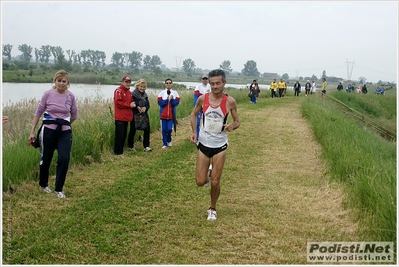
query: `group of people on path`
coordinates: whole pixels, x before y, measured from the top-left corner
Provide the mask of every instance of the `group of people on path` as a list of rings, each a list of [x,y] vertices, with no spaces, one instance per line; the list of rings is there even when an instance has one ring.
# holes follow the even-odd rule
[[[284,97],[284,96],[286,93],[287,86],[285,81],[282,79],[281,78],[279,82],[276,82],[276,79],[273,79],[272,83],[270,84],[271,96],[272,98],[277,97],[280,97],[278,98]],[[278,92],[278,96],[277,96],[277,92]]]
[[[136,82],[134,91],[130,91],[132,80],[129,76],[122,77],[122,83],[114,92],[114,108],[115,130],[114,155],[123,155],[123,149],[128,136],[128,146],[131,151],[137,151],[134,145],[135,134],[137,130],[143,130],[143,152],[151,152],[150,141],[150,121],[148,113],[150,106],[150,102],[146,93],[147,85],[145,79],[140,79]],[[180,102],[180,97],[177,91],[172,89],[172,79],[168,78],[165,81],[165,89],[159,93],[157,100],[160,110],[161,131],[163,144],[162,149],[167,148],[172,146],[172,132],[174,127],[176,127],[176,107]],[[128,128],[130,122],[129,133]]]
[[[148,152],[152,151],[150,144],[150,119],[148,113],[150,106],[147,93],[145,91],[147,88],[147,83],[144,79],[140,79],[136,82],[134,91],[130,91],[132,80],[129,76],[122,77],[122,83],[114,92],[114,106],[115,128],[115,134],[114,155],[123,155],[123,148],[128,136],[128,146],[131,151],[136,152],[134,145],[134,140],[137,130],[143,130],[143,151]],[[180,97],[177,91],[172,89],[173,80],[169,78],[165,80],[165,89],[160,92],[158,96],[158,104],[160,108],[160,121],[161,127],[163,148],[167,148],[172,146],[172,132],[174,127],[176,127],[176,107],[180,102]],[[128,132],[128,125],[130,122],[129,135]]]
[[[367,94],[368,90],[367,91],[367,87],[365,83],[362,87],[362,88],[359,86],[357,87],[356,92],[359,93]],[[350,93],[355,91],[355,88],[353,84],[351,83],[349,83],[345,91]],[[339,91],[343,91],[343,87],[342,82],[339,82],[338,87],[337,85],[337,90]]]
[[[282,78],[278,83],[274,78],[270,85],[271,96],[272,98],[277,97],[281,98],[282,96],[283,98],[286,93],[287,86],[286,83]],[[313,79],[312,84],[308,79],[305,85],[305,96],[308,96],[316,93],[317,89],[316,83]],[[293,87],[294,91],[294,96],[298,97],[302,87],[298,80],[297,80],[294,85]],[[325,81],[326,80],[323,80],[323,85]],[[278,97],[277,94],[277,89],[278,91]],[[323,91],[322,89],[322,93],[323,95]]]
[[[226,152],[229,144],[227,132],[231,132],[240,126],[237,109],[237,104],[234,98],[225,93],[226,75],[222,69],[216,69],[202,76],[202,83],[197,86],[194,92],[194,108],[190,116],[190,121],[192,133],[189,138],[190,142],[196,145],[198,151],[195,174],[197,186],[210,185],[210,206],[207,210],[207,220],[217,220],[216,206],[220,193],[220,181],[226,158]],[[63,190],[69,165],[72,142],[72,129],[71,125],[78,117],[78,108],[75,96],[69,89],[70,85],[69,74],[64,70],[60,70],[54,75],[52,88],[44,92],[34,115],[29,140],[29,144],[40,149],[40,178],[39,185],[40,189],[48,193],[53,192],[48,183],[49,179],[49,167],[56,149],[58,152],[58,157],[54,192],[58,198],[65,198],[66,196]],[[144,152],[150,152],[150,126],[148,112],[150,105],[146,92],[147,84],[144,79],[140,79],[136,82],[134,91],[130,91],[132,80],[130,76],[124,76],[119,87],[114,90],[114,110],[115,136],[114,155],[122,155],[126,137],[128,137],[128,147],[135,152],[134,137],[137,130],[144,130],[143,142]],[[172,131],[176,124],[176,107],[180,102],[180,97],[177,91],[172,89],[172,79],[168,78],[165,82],[165,89],[159,93],[157,100],[160,108],[160,114],[163,149],[172,146]],[[43,114],[43,119],[37,135],[35,133],[37,126]],[[229,113],[232,117],[232,122],[227,124]],[[3,115],[3,124],[8,121],[8,117]]]

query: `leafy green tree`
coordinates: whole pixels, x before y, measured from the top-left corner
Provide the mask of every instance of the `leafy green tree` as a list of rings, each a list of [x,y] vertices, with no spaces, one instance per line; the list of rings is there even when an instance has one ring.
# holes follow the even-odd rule
[[[188,58],[190,59],[185,59],[183,62],[183,71],[187,73],[189,77],[190,76],[192,75],[194,71],[196,66],[195,67],[195,63],[192,59]]]
[[[2,45],[2,55],[3,55],[5,59],[10,61],[11,59],[11,51],[13,46],[9,44],[4,44],[6,45]]]
[[[92,50],[88,49],[90,50],[86,50],[86,55],[91,66],[96,67],[103,65],[105,65],[105,52],[100,51],[96,50]]]
[[[286,73],[285,72],[282,76],[282,80],[283,78],[286,82],[289,78],[289,75]]]
[[[44,63],[48,63],[49,61],[49,59],[51,55],[51,46],[49,45],[45,45],[47,46],[42,45],[40,49],[40,57],[39,61],[43,63],[44,61]]]
[[[364,77],[359,77],[358,82],[359,80],[359,84],[366,84],[367,79]]]
[[[125,66],[128,67],[129,65],[129,53],[123,53],[122,56],[123,61]]]
[[[73,60],[73,59],[76,54],[75,50],[66,50],[66,52],[69,58],[69,62],[71,62],[72,64]]]
[[[50,46],[51,52],[54,58],[54,63],[58,63],[57,62],[59,55],[63,55],[64,52],[60,46]]]
[[[82,59],[83,59],[83,65],[86,66],[90,65],[89,55],[89,51],[87,50],[82,50],[80,54]]]
[[[146,55],[143,60],[143,68],[147,70],[149,70],[151,67],[151,57],[148,55]]]
[[[252,60],[248,60],[246,64],[244,64],[244,69],[240,72],[245,76],[254,77],[258,77],[259,75],[259,71],[258,71],[256,62]]]
[[[155,67],[153,71],[155,76],[162,76],[162,71],[160,67],[158,66],[156,67]]]
[[[111,62],[117,67],[121,66],[122,68],[123,66],[123,59],[122,61],[123,54],[118,52],[114,52],[114,53],[111,58]]]
[[[81,59],[81,54],[76,54],[75,56],[74,54],[73,60],[74,64],[80,64],[81,66],[82,62],[81,61],[82,57]]]
[[[35,62],[38,63],[40,59],[40,50],[36,48],[35,48],[34,52],[35,50]],[[31,74],[30,76],[32,76]]]
[[[229,60],[225,60],[225,62],[224,60],[220,66],[220,70],[221,69],[227,74],[229,74],[232,70],[231,66],[231,62]]]
[[[133,51],[131,54],[130,52],[128,57],[129,61],[129,67],[134,69],[138,69],[142,64],[142,58],[143,54],[139,52]]]
[[[98,51],[98,56],[101,61],[101,65],[104,67],[106,65],[105,63],[106,57],[106,53],[102,51]]]
[[[27,45],[28,44],[22,44],[24,45],[20,45],[18,48],[19,51],[22,52],[21,59],[26,62],[30,62],[31,58],[32,58],[32,54],[31,54],[33,49],[32,47]]]
[[[153,70],[157,67],[161,65],[162,63],[162,62],[159,56],[155,55],[154,54],[151,58],[150,63],[150,69]]]
[[[72,66],[71,62],[69,62],[62,53],[58,55],[56,62],[53,67],[54,67],[55,70],[63,69],[67,71],[71,71],[72,70]]]

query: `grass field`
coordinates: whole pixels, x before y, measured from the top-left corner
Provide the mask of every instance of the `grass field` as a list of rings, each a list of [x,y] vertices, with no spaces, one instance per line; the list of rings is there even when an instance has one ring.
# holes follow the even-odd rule
[[[306,264],[306,243],[312,241],[392,241],[396,241],[396,144],[388,142],[362,125],[355,123],[324,103],[318,95],[311,98],[287,96],[280,99],[271,99],[262,93],[257,105],[250,104],[245,92],[238,90],[228,90],[238,101],[241,128],[229,134],[230,145],[221,185],[221,195],[218,205],[218,220],[210,223],[206,219],[206,211],[209,206],[209,188],[196,186],[194,176],[196,149],[189,141],[190,129],[187,117],[192,108],[192,93],[182,94],[184,100],[179,108],[177,133],[173,137],[173,147],[162,151],[156,105],[150,115],[152,128],[151,145],[154,151],[150,153],[141,152],[141,142],[137,143],[138,153],[127,152],[124,158],[112,156],[113,128],[110,103],[106,100],[93,104],[80,102],[82,113],[74,126],[73,165],[69,171],[65,187],[66,199],[60,199],[37,189],[38,151],[26,145],[35,103],[24,103],[7,111],[16,120],[3,126],[3,264]],[[387,101],[391,104],[397,93],[372,100]],[[396,118],[380,112],[380,118],[392,123]],[[49,183],[55,183],[53,172]]]

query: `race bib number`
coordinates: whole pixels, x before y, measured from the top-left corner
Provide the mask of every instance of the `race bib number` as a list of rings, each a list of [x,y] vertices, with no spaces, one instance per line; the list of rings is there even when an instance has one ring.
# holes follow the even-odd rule
[[[204,130],[208,132],[221,132],[224,124],[223,123],[223,118],[211,118],[205,117],[204,126]]]

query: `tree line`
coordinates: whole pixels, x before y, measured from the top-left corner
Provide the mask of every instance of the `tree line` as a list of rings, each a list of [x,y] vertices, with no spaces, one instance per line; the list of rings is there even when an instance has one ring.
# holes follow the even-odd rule
[[[74,50],[64,50],[59,46],[42,45],[40,48],[34,48],[31,46],[26,44],[18,45],[18,50],[22,53],[17,56],[17,60],[25,62],[48,63],[51,61],[55,64],[60,65],[67,70],[71,70],[74,64],[87,67],[106,67],[106,53],[102,51],[89,49],[78,52]],[[162,63],[161,58],[157,55],[143,55],[141,52],[133,51],[130,53],[126,53],[114,52],[111,57],[109,67],[115,67],[137,69],[141,68],[158,72]],[[256,62],[252,60],[248,60],[241,72],[243,76],[259,77],[260,72],[258,71]],[[194,74],[197,66],[191,58],[183,60],[181,71],[185,72],[189,75]],[[10,61],[12,60],[11,52],[13,48],[13,45],[5,44],[2,50],[3,59]],[[225,60],[218,66],[228,74],[232,72],[231,63],[229,60]]]
[[[111,64],[106,65],[106,53],[102,51],[89,49],[78,52],[74,50],[64,50],[59,46],[42,45],[39,49],[26,44],[18,45],[18,50],[22,53],[15,58],[26,63],[32,62],[41,63],[50,63],[50,60],[57,68],[69,71],[75,69],[81,69],[82,66],[86,68],[95,67],[106,67],[127,68],[135,70],[142,69],[154,71],[156,75],[162,73],[161,67],[162,61],[158,55],[143,55],[141,52],[133,51],[129,53],[114,52],[111,57]],[[259,77],[260,73],[257,68],[257,63],[253,60],[248,60],[239,74],[249,77]],[[184,71],[190,76],[196,72],[196,64],[191,58],[187,58],[182,63],[182,68],[178,71]],[[3,44],[2,49],[3,60],[12,61],[11,53],[13,45],[7,44]],[[231,63],[229,60],[225,60],[218,66],[228,74],[232,72]],[[343,78],[327,77],[324,70],[322,77],[333,82],[341,80]],[[314,74],[309,77],[299,77],[299,80],[317,80],[318,78]],[[288,73],[285,73],[280,77],[285,80],[289,79]],[[276,78],[277,74],[269,78]]]

